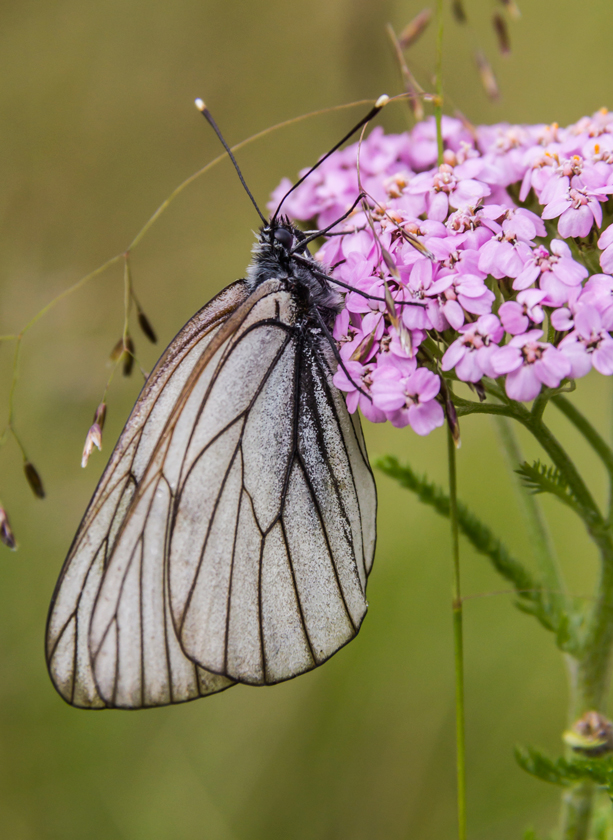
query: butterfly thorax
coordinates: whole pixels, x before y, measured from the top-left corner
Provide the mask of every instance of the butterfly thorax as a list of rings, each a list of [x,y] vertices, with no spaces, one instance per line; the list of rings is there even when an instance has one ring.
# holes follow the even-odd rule
[[[246,272],[246,281],[251,292],[268,280],[277,279],[291,292],[300,313],[307,321],[312,310],[315,306],[326,322],[330,326],[343,305],[342,296],[330,285],[326,268],[311,255],[306,244],[301,248],[301,244],[307,237],[285,218],[261,228],[252,250],[253,259]]]

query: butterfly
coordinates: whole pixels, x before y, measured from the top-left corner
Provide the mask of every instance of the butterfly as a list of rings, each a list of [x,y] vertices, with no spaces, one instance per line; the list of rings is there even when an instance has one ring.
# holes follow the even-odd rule
[[[235,684],[266,685],[288,680],[321,664],[357,635],[367,610],[366,585],[373,561],[376,535],[376,492],[358,416],[349,414],[343,397],[332,381],[339,359],[330,330],[343,301],[324,267],[309,253],[310,238],[279,213],[280,205],[271,220],[263,219],[246,277],[231,284],[194,315],[168,346],[144,385],[75,536],[53,595],[47,626],[46,659],[53,684],[66,702],[81,708],[143,708],[178,703],[219,692]]]

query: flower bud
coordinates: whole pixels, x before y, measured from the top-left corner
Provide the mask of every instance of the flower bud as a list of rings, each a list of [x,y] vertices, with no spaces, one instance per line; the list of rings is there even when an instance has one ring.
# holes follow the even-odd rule
[[[157,343],[157,337],[155,332],[150,322],[143,311],[139,308],[137,317],[139,325],[141,329],[147,338],[153,343]]]
[[[423,10],[403,29],[398,38],[399,43],[402,49],[405,49],[414,43],[426,29],[431,19],[432,15],[431,9],[427,8]]]
[[[122,355],[124,351],[124,345],[123,338],[120,338],[118,342],[114,346],[110,354],[110,359],[114,362],[118,361]]]
[[[135,346],[129,334],[126,339],[123,355],[123,365],[122,372],[125,377],[127,377],[131,375],[134,363],[134,358]]]
[[[475,58],[482,84],[486,93],[491,100],[495,100],[499,98],[499,91],[497,82],[492,68],[485,55],[480,49],[475,54]]]
[[[374,331],[367,335],[357,346],[350,357],[350,361],[357,361],[361,363],[365,363],[374,344],[375,335]]]
[[[82,468],[85,468],[88,462],[90,456],[95,446],[101,452],[102,436],[102,427],[98,422],[94,422],[88,431],[83,451],[81,463]]]
[[[399,323],[395,302],[392,296],[388,285],[386,281],[384,281],[384,294],[386,309],[390,321],[395,328],[397,328]]]
[[[456,410],[454,405],[450,397],[447,397],[445,404],[445,411],[446,417],[452,436],[456,449],[459,449],[461,445],[460,428]]]
[[[115,362],[122,361],[122,371],[124,376],[130,376],[133,368],[135,347],[131,337],[128,334],[125,339],[122,337],[116,344],[111,352],[110,357],[111,361]]]
[[[478,397],[480,402],[484,402],[486,400],[487,396],[483,383],[479,381],[475,383],[468,383],[471,390],[472,390],[476,393]]]
[[[574,723],[571,729],[563,733],[563,741],[575,751],[590,756],[596,756],[613,751],[613,723],[596,711],[589,711]]]
[[[17,546],[15,538],[9,522],[7,514],[3,507],[0,505],[0,541],[12,550],[16,550]]]
[[[383,259],[390,273],[396,282],[401,283],[401,279],[396,265],[390,253],[381,245],[381,251]]]
[[[41,499],[45,497],[45,492],[41,478],[38,472],[32,463],[28,461],[24,461],[24,472],[27,480],[35,496]]]
[[[412,233],[401,228],[400,231],[404,239],[408,242],[419,252],[432,261],[436,260],[433,253]]]
[[[101,430],[104,428],[105,419],[106,415],[106,403],[102,402],[97,408],[94,417],[94,424],[98,424]]]

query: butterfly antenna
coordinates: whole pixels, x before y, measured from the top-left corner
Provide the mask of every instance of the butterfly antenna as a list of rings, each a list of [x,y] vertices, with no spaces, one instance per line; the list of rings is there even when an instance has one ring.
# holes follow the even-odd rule
[[[292,192],[306,180],[318,167],[347,141],[356,132],[376,116],[379,112],[390,100],[389,96],[384,94],[378,98],[375,104],[365,117],[360,120],[352,129],[321,158],[288,190],[281,200],[272,218],[271,223],[275,222],[283,204]]]
[[[231,160],[234,166],[242,185],[254,206],[262,221],[266,225],[268,221],[261,212],[252,194],[247,185],[237,162],[230,148],[226,142],[212,115],[201,98],[195,99],[195,104],[198,109],[203,115],[213,129]]]

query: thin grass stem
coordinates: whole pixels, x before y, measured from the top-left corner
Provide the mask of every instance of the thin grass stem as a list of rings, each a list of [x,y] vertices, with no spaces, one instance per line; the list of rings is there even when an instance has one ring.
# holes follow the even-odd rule
[[[459,536],[457,493],[456,448],[450,427],[448,427],[448,456],[450,515],[452,550],[452,607],[455,675],[456,739],[458,839],[466,840],[466,795],[464,677],[463,646],[463,604],[461,594]]]
[[[443,0],[437,0],[437,15],[436,13],[437,27],[436,60],[436,98],[434,110],[435,114],[437,142],[438,158],[437,162],[439,166],[443,163],[443,155],[444,149],[442,133],[442,114],[443,96],[442,73],[443,51],[443,33],[444,29],[443,16]]]

